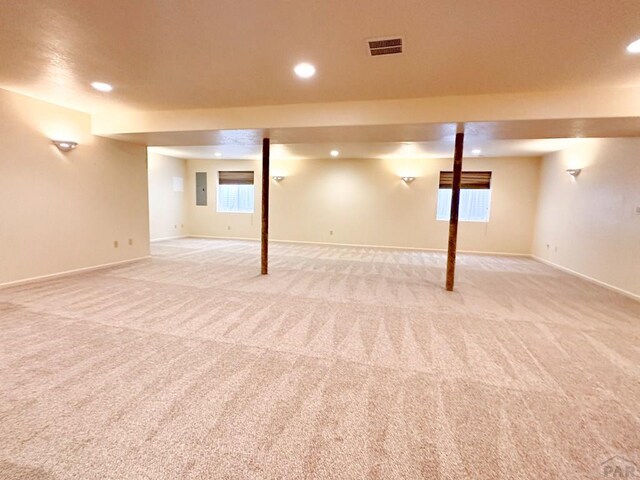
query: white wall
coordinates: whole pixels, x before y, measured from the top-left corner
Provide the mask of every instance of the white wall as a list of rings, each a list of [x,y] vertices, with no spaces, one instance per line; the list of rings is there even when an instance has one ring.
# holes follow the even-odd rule
[[[185,190],[186,160],[158,154],[153,152],[148,152],[149,223],[151,240],[163,239],[182,236],[185,231]]]
[[[393,160],[340,158],[309,160],[272,160],[272,175],[282,174],[287,177],[280,183],[271,182],[270,197],[270,239],[282,240],[441,249],[447,248],[448,222],[435,221],[439,170],[451,170],[451,159]],[[187,218],[188,234],[195,235],[252,238],[260,238],[260,162],[248,160],[189,160],[187,166]],[[491,219],[489,223],[461,223],[459,235],[460,250],[525,254],[530,254],[538,188],[540,158],[474,158],[463,161],[465,170],[489,170],[493,171]],[[226,169],[256,171],[256,214],[229,214],[216,212],[216,194],[217,172]],[[207,207],[195,206],[195,175],[196,171],[207,171],[209,183],[209,201]],[[399,178],[403,175],[415,176],[416,180],[408,186]]]
[[[586,139],[578,144],[558,153],[548,155],[544,157],[541,173],[541,187],[533,252],[539,258],[640,297],[640,214],[636,214],[635,209],[640,207],[640,139]],[[583,168],[581,174],[575,179],[566,173],[566,168]]]
[[[90,119],[88,115],[39,101],[0,89],[0,284],[141,257],[149,255],[148,214],[146,180],[146,152],[145,147],[93,136],[90,132]],[[64,154],[51,144],[51,138],[79,141],[76,150]],[[113,246],[116,239],[119,243],[118,249]]]

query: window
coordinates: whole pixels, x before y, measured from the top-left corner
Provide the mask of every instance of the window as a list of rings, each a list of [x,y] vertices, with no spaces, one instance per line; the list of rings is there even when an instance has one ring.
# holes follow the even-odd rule
[[[250,213],[254,212],[254,171],[220,171],[217,192],[217,212]]]
[[[490,213],[491,191],[490,187],[491,179],[491,172],[462,172],[459,212],[459,221],[480,222],[488,222]],[[450,217],[452,192],[453,176],[453,172],[440,172],[440,182],[438,194],[437,213],[437,220],[445,221],[449,221]]]

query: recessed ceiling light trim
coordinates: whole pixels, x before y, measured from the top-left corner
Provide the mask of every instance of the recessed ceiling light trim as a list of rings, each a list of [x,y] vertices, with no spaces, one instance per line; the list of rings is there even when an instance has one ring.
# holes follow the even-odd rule
[[[315,66],[307,62],[303,62],[298,64],[294,67],[294,73],[300,78],[306,79],[310,78],[314,76],[316,72]]]
[[[330,155],[333,157],[337,157],[341,154],[340,153],[339,151],[334,149],[330,151]]]
[[[91,87],[100,92],[107,93],[111,92],[113,89],[112,85],[111,85],[107,83],[98,81],[95,81],[91,83]]]
[[[640,52],[640,38],[639,38],[628,45],[626,49],[628,53],[635,54],[639,54]]]

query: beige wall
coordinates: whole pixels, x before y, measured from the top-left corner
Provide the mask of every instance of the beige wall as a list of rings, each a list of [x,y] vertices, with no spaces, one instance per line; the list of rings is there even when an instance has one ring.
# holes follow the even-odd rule
[[[186,160],[148,152],[148,159],[149,220],[150,236],[151,240],[165,239],[182,236],[185,230],[185,203],[184,184],[186,173]],[[182,188],[179,187],[182,181]]]
[[[640,214],[636,214],[635,209],[640,207],[640,162],[637,157],[640,150],[640,139],[586,139],[577,145],[563,151],[545,156],[541,172],[541,190],[533,249],[534,255],[544,260],[612,286],[640,296]],[[583,168],[581,173],[575,180],[565,172],[566,168]]]
[[[187,160],[187,175],[185,181],[185,191],[187,218],[187,233],[193,235],[250,238],[260,238],[260,197],[261,193],[260,180],[260,162],[245,160]],[[217,186],[217,175],[218,170],[252,170],[256,172],[255,179],[256,186],[255,191],[255,206],[253,214],[237,213],[217,213],[216,208]],[[196,206],[195,179],[195,172],[207,172],[208,188],[208,201],[206,206]]]
[[[146,179],[146,152],[144,147],[92,136],[90,130],[90,116],[2,90],[0,90],[0,284],[141,257],[148,255],[148,217]],[[75,140],[80,143],[76,150],[63,154],[50,143],[52,138]],[[119,240],[119,247],[114,249],[113,240]],[[127,244],[130,237],[134,245]]]
[[[451,159],[400,160],[341,159],[273,160],[272,175],[281,174],[287,177],[280,183],[271,182],[270,238],[280,240],[441,249],[447,248],[448,223],[435,221],[439,170],[451,170]],[[537,198],[540,158],[465,158],[465,170],[487,169],[494,172],[490,223],[462,223],[460,229],[459,246],[461,250],[526,254],[530,253]],[[189,160],[187,166],[187,232],[192,235],[258,238],[260,233],[259,200],[260,196],[259,175],[256,175],[256,209],[254,215],[216,213],[216,193],[217,171],[224,169],[252,169],[259,173],[260,161]],[[194,177],[196,171],[207,171],[209,180],[209,204],[205,207],[195,207]],[[416,176],[416,180],[408,186],[399,178],[403,175]]]

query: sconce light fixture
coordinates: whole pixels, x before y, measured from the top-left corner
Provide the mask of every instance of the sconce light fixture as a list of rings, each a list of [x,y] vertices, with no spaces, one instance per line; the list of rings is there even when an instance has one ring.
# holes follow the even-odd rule
[[[274,181],[278,182],[282,181],[285,177],[283,176],[274,176],[272,177]]]
[[[64,152],[68,152],[76,148],[78,144],[76,143],[78,142],[71,141],[53,140],[52,142],[60,151]]]
[[[582,169],[567,169],[566,172],[570,175],[574,177],[576,177],[580,174],[581,170]]]
[[[415,179],[415,177],[405,176],[402,177],[402,180],[406,183],[410,183],[414,181]]]

